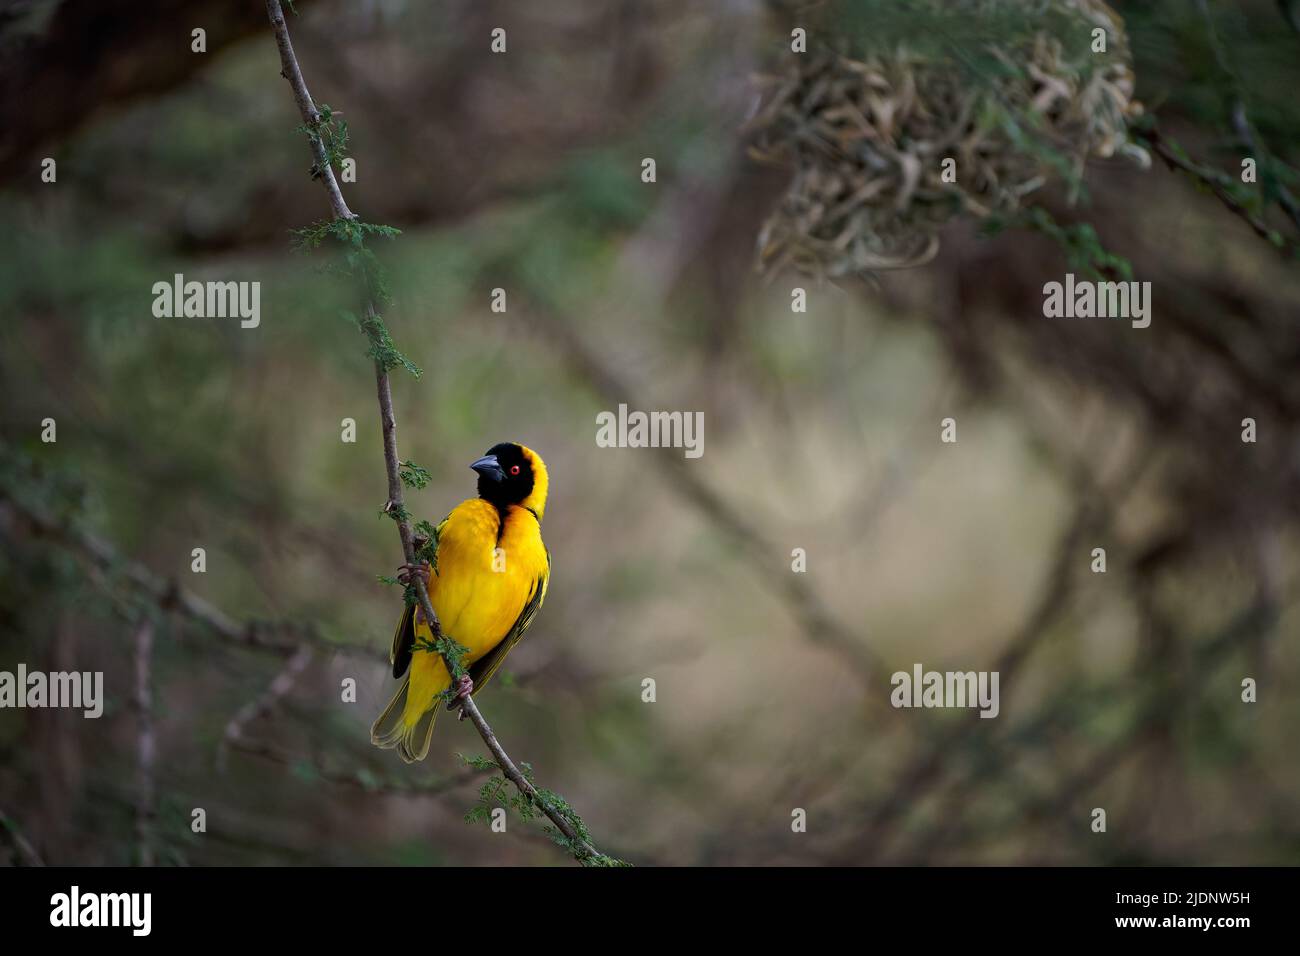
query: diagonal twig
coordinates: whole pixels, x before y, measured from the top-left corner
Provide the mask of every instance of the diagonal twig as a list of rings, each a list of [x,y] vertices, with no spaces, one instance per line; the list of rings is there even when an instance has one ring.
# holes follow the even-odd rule
[[[1294,255],[1297,251],[1296,243],[1288,239],[1267,225],[1263,220],[1248,209],[1225,186],[1218,176],[1211,174],[1194,162],[1162,135],[1153,123],[1149,128],[1136,131],[1136,135],[1145,141],[1164,162],[1169,169],[1182,172],[1208,188],[1217,199],[1231,212],[1246,223],[1256,234],[1285,255]]]
[[[780,552],[738,509],[708,483],[679,456],[657,454],[650,459],[675,489],[742,547],[743,554],[767,579],[778,583],[777,595],[795,616],[808,639],[829,649],[844,661],[866,687],[886,671],[883,663],[871,648],[839,620],[816,591],[799,574],[792,574],[777,557]],[[603,398],[635,408],[648,407],[635,396],[633,387],[620,376],[565,323],[542,304],[529,314],[534,324],[557,344],[565,359]]]
[[[15,513],[37,534],[53,540],[106,572],[119,572],[138,593],[163,610],[174,610],[229,643],[256,650],[290,656],[305,642],[327,652],[342,652],[383,660],[387,657],[371,649],[333,641],[320,634],[310,622],[248,620],[240,623],[212,604],[172,580],[156,575],[142,564],[127,559],[107,540],[66,522],[57,520],[39,508],[21,500],[0,487],[0,506]],[[280,635],[293,635],[291,640]]]
[[[239,709],[227,724],[218,751],[218,767],[224,771],[228,749],[242,739],[247,726],[264,715],[291,691],[298,677],[314,659],[313,649],[305,645],[297,650],[262,693]]]
[[[369,779],[365,774],[335,770],[269,741],[241,735],[227,743],[230,749],[292,769],[306,767],[314,777],[334,785],[362,790],[371,794],[387,794],[411,796],[441,796],[464,784],[480,778],[484,772],[471,766],[445,778],[423,781]]]
[[[135,635],[135,693],[134,698],[137,720],[137,785],[135,815],[136,834],[140,866],[154,866],[152,834],[156,813],[156,791],[155,768],[156,744],[152,684],[152,666],[155,622],[147,613],[140,622]]]
[[[44,861],[13,820],[0,807],[0,833],[5,834],[16,850],[22,865],[40,867],[46,866]]]

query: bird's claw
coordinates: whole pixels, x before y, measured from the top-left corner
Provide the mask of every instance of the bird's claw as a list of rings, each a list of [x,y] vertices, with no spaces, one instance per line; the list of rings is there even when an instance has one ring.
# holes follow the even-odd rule
[[[459,679],[456,685],[456,693],[449,705],[451,709],[459,708],[460,712],[458,717],[459,721],[465,719],[467,715],[466,711],[460,705],[471,696],[474,690],[474,684],[472,679],[468,674],[464,674]]]
[[[431,566],[427,561],[416,564],[404,564],[398,567],[398,581],[405,586],[409,586],[412,582],[412,577],[418,577],[423,583],[427,589],[429,584],[431,572]]]

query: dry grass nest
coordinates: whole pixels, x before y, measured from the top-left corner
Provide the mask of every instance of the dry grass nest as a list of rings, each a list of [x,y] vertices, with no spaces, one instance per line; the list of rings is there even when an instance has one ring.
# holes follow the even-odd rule
[[[1128,139],[1126,123],[1142,110],[1133,98],[1134,78],[1122,20],[1101,0],[922,0],[879,13],[896,28],[893,39],[871,33],[873,0],[860,0],[846,18],[844,1],[780,13],[783,26],[805,25],[807,52],[793,52],[789,32],[784,33],[786,50],[774,72],[761,78],[761,101],[747,128],[751,153],[757,160],[793,168],[788,188],[759,235],[759,267],[773,273],[787,266],[818,275],[840,276],[921,264],[938,252],[938,230],[953,217],[1015,213],[1029,194],[1056,177],[1077,191],[1086,159],[1124,153],[1146,158]],[[867,40],[852,38],[854,17],[864,24]],[[1105,52],[1095,52],[1097,27],[1105,31]],[[912,25],[899,20],[900,11],[916,18]],[[952,21],[955,12],[973,19]]]

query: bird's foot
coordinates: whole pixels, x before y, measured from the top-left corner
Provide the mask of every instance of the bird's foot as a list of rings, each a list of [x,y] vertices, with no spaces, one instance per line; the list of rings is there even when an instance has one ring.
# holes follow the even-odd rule
[[[404,564],[399,566],[397,579],[402,585],[407,586],[411,585],[413,577],[418,577],[423,583],[427,591],[429,585],[431,572],[431,566],[428,561],[415,564]]]
[[[451,708],[459,708],[460,712],[457,720],[464,720],[467,715],[466,710],[460,705],[471,696],[474,690],[474,684],[472,679],[467,673],[461,676],[456,685],[456,693],[450,705]]]

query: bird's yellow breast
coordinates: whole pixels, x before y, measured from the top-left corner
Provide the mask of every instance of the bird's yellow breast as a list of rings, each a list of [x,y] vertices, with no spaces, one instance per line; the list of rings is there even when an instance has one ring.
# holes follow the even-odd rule
[[[471,499],[455,508],[440,530],[437,551],[437,573],[430,580],[430,598],[445,633],[470,650],[468,664],[483,656],[505,637],[529,601],[549,564],[536,517],[525,509],[511,505],[503,518],[493,505],[480,499]]]
[[[466,668],[503,641],[538,588],[545,588],[549,562],[537,518],[527,509],[512,504],[503,519],[495,507],[478,497],[460,503],[438,528],[438,570],[429,578],[429,599],[445,634],[470,650],[463,662]],[[445,664],[437,654],[417,653],[411,662],[411,687],[406,706],[408,722],[415,722],[437,695],[452,685]],[[433,641],[433,633],[425,622],[415,624],[416,640]]]
[[[503,516],[490,502],[473,498],[457,506],[439,527],[436,570],[429,582],[429,597],[445,633],[470,651],[463,662],[466,668],[487,654],[505,638],[538,588],[545,588],[549,562],[536,516],[524,507],[510,506]],[[412,662],[412,684],[407,707],[413,720],[426,708],[431,700],[451,684],[446,668],[437,654],[415,653]],[[415,628],[416,638],[425,641],[433,639],[428,625],[420,621]]]

